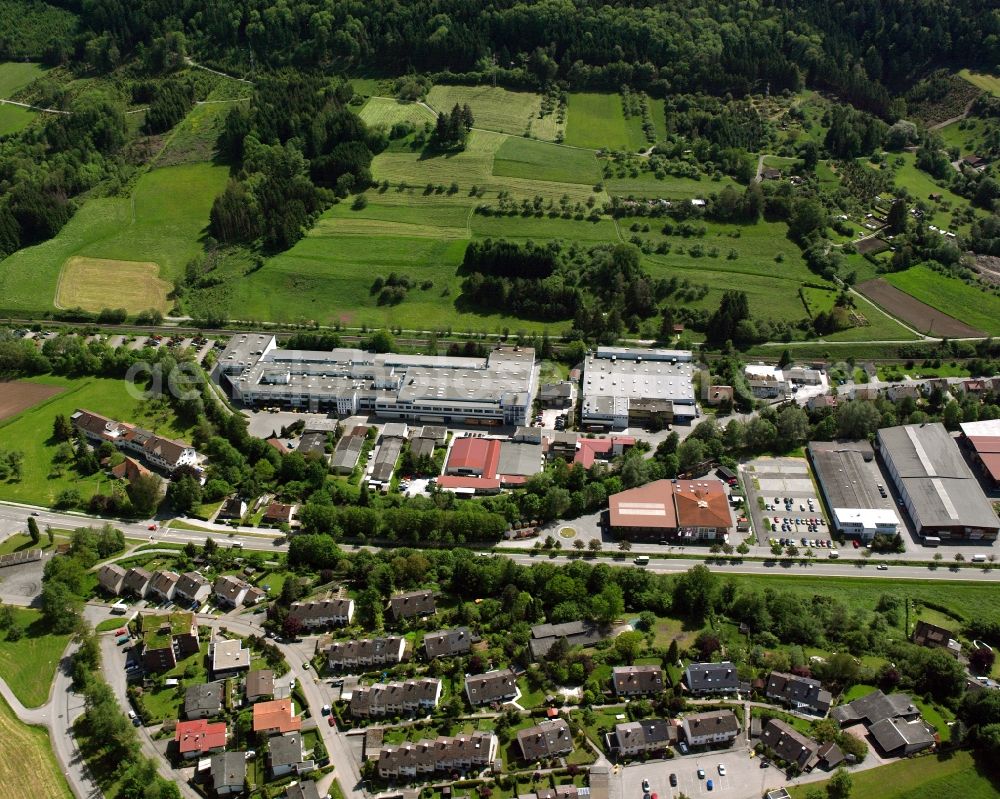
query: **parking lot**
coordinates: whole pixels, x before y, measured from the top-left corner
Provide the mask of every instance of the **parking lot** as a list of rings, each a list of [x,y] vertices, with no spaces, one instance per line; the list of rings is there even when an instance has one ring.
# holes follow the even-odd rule
[[[762,796],[764,788],[785,784],[784,774],[776,768],[761,769],[759,759],[749,757],[745,747],[679,756],[669,760],[656,760],[623,768],[620,775],[623,799],[643,799],[642,780],[649,779],[650,795],[656,794],[657,799],[674,799],[682,794],[689,797],[718,795],[733,799]],[[670,786],[670,774],[677,777],[677,787]],[[725,768],[725,776],[719,773],[719,764]],[[704,779],[698,776],[698,769],[704,770]],[[710,780],[713,785],[710,791],[708,786]]]
[[[758,543],[766,546],[771,544],[771,539],[801,547],[812,547],[818,549],[833,549],[828,522],[824,514],[822,505],[810,476],[807,461],[801,458],[758,458],[742,467],[743,476]]]

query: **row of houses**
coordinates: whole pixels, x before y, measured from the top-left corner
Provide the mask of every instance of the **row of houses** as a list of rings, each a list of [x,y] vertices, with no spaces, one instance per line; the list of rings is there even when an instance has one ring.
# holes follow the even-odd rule
[[[203,603],[212,595],[220,605],[234,608],[242,605],[253,606],[266,598],[266,593],[261,589],[248,583],[235,575],[222,575],[212,583],[198,572],[189,572],[182,574],[165,570],[150,572],[140,567],[126,569],[114,563],[106,563],[101,566],[97,574],[99,585],[107,592],[116,596],[127,595],[140,599],[153,597],[160,600],[195,605]]]
[[[419,678],[401,682],[379,683],[355,688],[352,693],[349,705],[351,714],[356,717],[365,718],[410,714],[432,711],[439,703],[442,691],[441,679],[431,678]]]
[[[772,671],[762,688],[766,697],[793,709],[825,717],[832,704],[832,695],[818,680],[784,672]],[[752,685],[740,679],[737,669],[733,663],[727,661],[715,663],[690,663],[684,671],[684,688],[692,695],[702,697],[732,695],[749,692]]]

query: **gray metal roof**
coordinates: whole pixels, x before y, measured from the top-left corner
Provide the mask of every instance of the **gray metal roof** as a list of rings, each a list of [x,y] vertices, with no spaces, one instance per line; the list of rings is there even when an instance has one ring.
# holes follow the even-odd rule
[[[524,442],[502,441],[500,449],[500,455],[497,473],[504,475],[530,476],[539,473],[543,467],[543,454],[541,445]]]

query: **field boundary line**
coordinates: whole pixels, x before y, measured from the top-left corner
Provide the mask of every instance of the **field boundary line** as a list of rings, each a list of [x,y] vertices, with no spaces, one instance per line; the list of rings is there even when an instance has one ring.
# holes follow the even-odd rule
[[[872,298],[856,290],[853,286],[849,286],[848,289],[850,293],[859,297],[868,302],[904,328],[908,330],[912,333],[925,340],[933,338],[929,334],[921,332],[912,327],[908,324],[895,316]]]

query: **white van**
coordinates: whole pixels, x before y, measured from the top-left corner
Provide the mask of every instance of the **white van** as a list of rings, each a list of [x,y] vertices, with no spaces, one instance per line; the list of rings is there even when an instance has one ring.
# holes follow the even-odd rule
[[[985,555],[981,554],[977,554],[972,556],[971,561],[975,563],[979,563],[986,562],[987,559]]]
[[[835,559],[839,558],[839,551],[837,550],[831,550],[828,554],[828,558],[831,559]]]
[[[635,558],[634,563],[639,566],[643,566],[648,565],[650,559],[648,555],[640,555]]]

